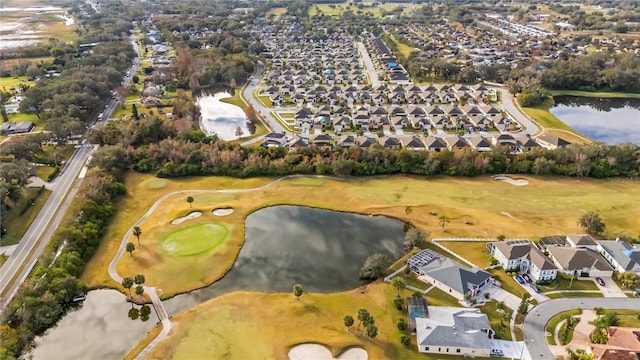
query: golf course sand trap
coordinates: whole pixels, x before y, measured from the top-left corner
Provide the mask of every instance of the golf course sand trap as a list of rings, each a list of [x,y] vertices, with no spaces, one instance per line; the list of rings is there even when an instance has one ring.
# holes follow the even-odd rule
[[[229,215],[233,213],[233,208],[217,208],[212,211],[213,215],[220,216],[225,216]]]
[[[180,224],[187,220],[194,219],[199,217],[203,214],[201,212],[195,211],[197,212],[192,212],[187,215],[183,217],[178,218],[171,221],[171,224],[174,225]]]
[[[494,180],[499,181],[507,182],[508,183],[515,186],[521,186],[528,185],[529,181],[525,179],[513,179],[507,176],[493,176]]]
[[[350,348],[336,358],[334,358],[329,350],[325,346],[318,344],[302,344],[295,346],[289,351],[288,355],[290,360],[368,360],[368,352],[361,348]]]

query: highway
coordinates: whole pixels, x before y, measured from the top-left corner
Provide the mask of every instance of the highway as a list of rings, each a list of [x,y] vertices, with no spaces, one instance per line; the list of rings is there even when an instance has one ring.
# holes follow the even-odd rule
[[[13,252],[1,268],[0,275],[0,313],[4,310],[17,291],[20,285],[26,278],[35,265],[39,256],[47,245],[56,229],[62,221],[78,190],[82,179],[78,179],[78,176],[93,152],[97,147],[91,144],[85,139],[64,166],[58,177],[55,181],[55,185],[50,196]],[[123,80],[123,85],[127,86],[136,71],[139,64],[139,57],[137,57],[128,73]],[[107,104],[103,114],[104,119],[109,119],[119,100],[111,99]],[[92,126],[100,126],[108,120],[99,122],[94,118]],[[134,35],[131,39],[137,52]]]
[[[545,326],[552,317],[561,312],[574,309],[592,309],[596,307],[601,307],[607,309],[623,309],[640,310],[640,301],[636,298],[590,298],[565,298],[548,300],[534,307],[527,315],[524,321],[523,328],[523,332],[528,353],[530,354],[530,359],[554,359],[553,355],[546,341]]]

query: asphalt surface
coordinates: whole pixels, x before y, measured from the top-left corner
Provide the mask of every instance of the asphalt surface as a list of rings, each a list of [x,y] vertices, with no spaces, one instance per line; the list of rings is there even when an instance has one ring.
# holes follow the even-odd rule
[[[273,132],[286,133],[286,129],[280,124],[280,122],[271,115],[271,110],[265,107],[253,96],[254,92],[258,87],[263,69],[262,65],[257,64],[256,71],[243,91],[243,96],[248,103],[253,106],[256,111],[260,116],[267,124]]]
[[[53,234],[63,219],[81,183],[81,179],[77,180],[78,176],[93,152],[96,148],[85,139],[81,146],[77,147],[75,151],[65,165],[55,181],[55,185],[50,196],[11,255],[3,266],[0,275],[0,312],[4,310],[17,291],[20,285],[26,278],[35,265],[38,258],[50,240]],[[119,100],[111,99],[107,104],[103,113],[103,119],[109,119]],[[123,81],[123,85],[127,86],[135,73],[140,62],[139,57],[134,60],[132,67]],[[91,126],[100,126],[109,120],[98,122],[95,118]],[[137,50],[134,36],[130,37]]]
[[[592,309],[596,307],[601,307],[607,309],[621,309],[640,310],[640,300],[636,298],[561,298],[546,301],[533,308],[527,315],[524,321],[523,328],[524,337],[526,342],[527,349],[531,359],[538,359],[545,360],[554,358],[546,341],[545,330],[545,326],[552,317],[561,312],[574,309]]]
[[[371,58],[368,51],[365,46],[362,42],[356,42],[356,46],[358,47],[361,57],[362,57],[365,69],[369,77],[370,84],[374,87],[380,86],[380,82],[375,67]]]

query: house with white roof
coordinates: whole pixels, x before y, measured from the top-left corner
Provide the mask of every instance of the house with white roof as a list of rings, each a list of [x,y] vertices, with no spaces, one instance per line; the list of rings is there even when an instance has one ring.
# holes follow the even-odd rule
[[[612,266],[616,271],[621,272],[634,271],[635,273],[640,275],[640,248],[623,240],[617,239],[615,240],[597,240],[598,245],[597,249]]]
[[[527,273],[536,281],[542,280],[543,281],[556,279],[558,269],[549,258],[547,258],[532,242],[524,240],[513,240],[501,242],[491,242],[487,243],[487,249],[491,254],[506,271],[520,270],[523,273]]]

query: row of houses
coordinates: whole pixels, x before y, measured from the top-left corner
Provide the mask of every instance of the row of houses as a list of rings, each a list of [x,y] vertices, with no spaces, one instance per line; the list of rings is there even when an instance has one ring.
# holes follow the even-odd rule
[[[448,105],[423,106],[417,105],[402,106],[396,105],[380,105],[352,107],[336,105],[327,105],[316,108],[302,107],[294,112],[294,127],[306,130],[313,128],[322,130],[330,128],[338,132],[353,130],[357,128],[376,130],[386,127],[398,130],[408,128],[428,131],[432,129],[439,130],[455,129],[467,131],[472,128],[482,132],[492,129],[502,132],[508,132],[513,125],[517,129],[520,125],[513,121],[511,117],[498,108],[492,105],[468,105],[464,106]]]
[[[391,149],[404,149],[414,151],[432,151],[437,152],[447,150],[451,151],[467,148],[477,152],[491,151],[497,146],[507,146],[514,152],[523,152],[543,146],[550,149],[559,144],[564,147],[571,145],[567,142],[562,144],[564,140],[550,136],[540,136],[536,139],[521,135],[502,134],[491,137],[485,137],[480,135],[460,136],[456,135],[442,136],[416,136],[412,135],[400,136],[385,135],[380,137],[369,135],[344,134],[336,138],[326,133],[315,134],[310,137],[303,137],[299,135],[289,136],[283,133],[271,133],[266,135],[262,144],[263,148],[278,147],[287,147],[291,150],[309,146],[337,148],[349,148],[353,147],[368,148],[376,145]]]
[[[401,64],[399,64],[396,57],[384,42],[377,36],[370,33],[366,37],[368,46],[370,50],[369,53],[376,69],[379,74],[384,74],[385,79],[394,84],[411,84],[412,82],[407,72]]]

